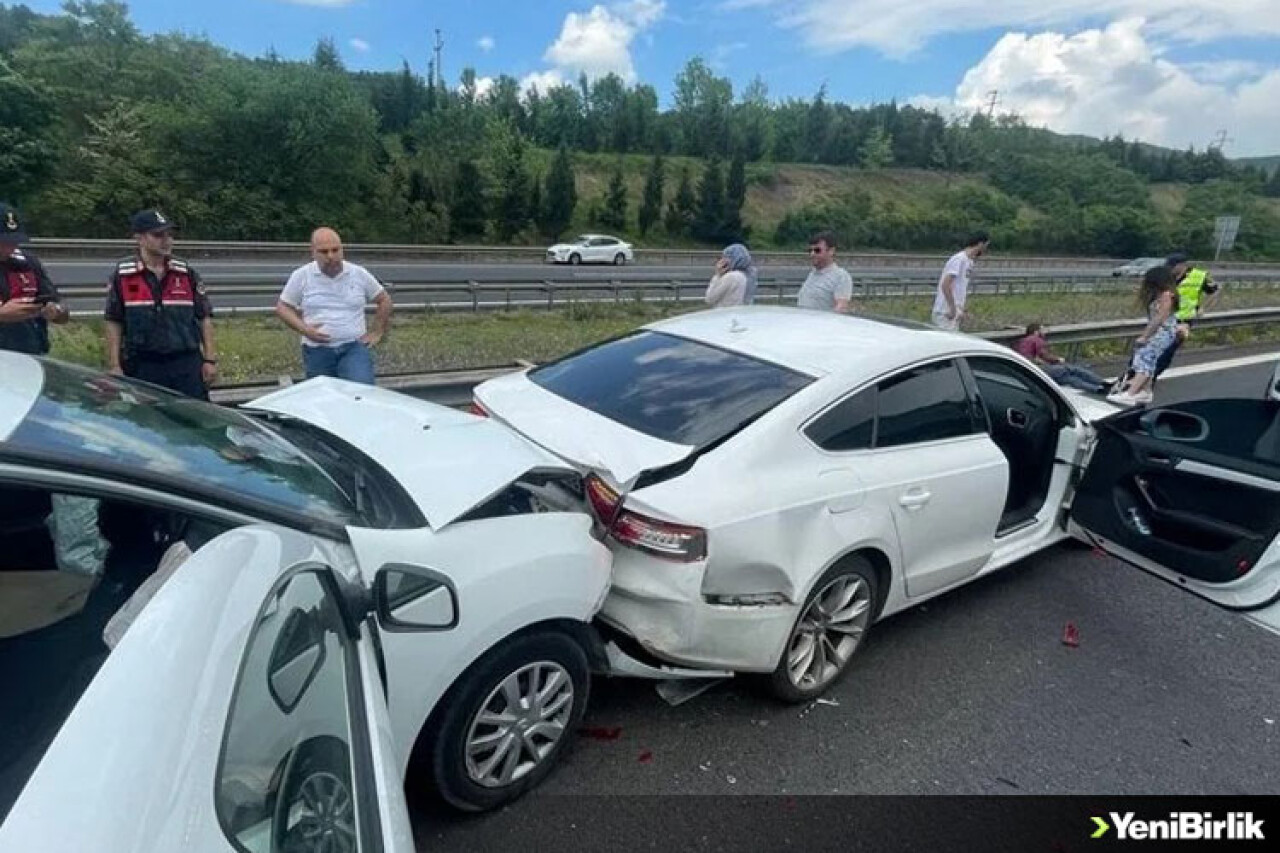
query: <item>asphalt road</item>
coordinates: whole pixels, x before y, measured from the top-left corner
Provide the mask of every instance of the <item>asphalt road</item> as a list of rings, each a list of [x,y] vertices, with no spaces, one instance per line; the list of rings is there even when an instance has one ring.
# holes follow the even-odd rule
[[[539,790],[499,813],[468,819],[428,806],[414,812],[419,850],[648,849],[665,839],[686,839],[693,848],[716,848],[693,809],[672,809],[673,800],[608,800],[616,795],[873,794],[1280,794],[1280,636],[1136,569],[1068,543],[877,625],[846,678],[828,693],[832,704],[780,707],[743,680],[725,681],[682,705],[672,708],[644,681],[596,678],[586,726],[621,729],[616,741],[580,736],[567,760]],[[1208,396],[1258,396],[1273,366],[1265,363],[1229,371],[1165,377],[1158,393],[1162,402]],[[636,831],[652,835],[619,837],[618,823],[607,818],[613,802]],[[1079,629],[1078,648],[1061,642],[1068,622]],[[1194,358],[1178,364],[1194,370]]]

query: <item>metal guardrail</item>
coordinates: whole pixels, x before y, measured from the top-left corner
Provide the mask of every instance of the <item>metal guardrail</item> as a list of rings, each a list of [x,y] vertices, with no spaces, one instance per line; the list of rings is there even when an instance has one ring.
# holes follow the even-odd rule
[[[463,406],[470,402],[473,387],[489,379],[532,366],[532,362],[519,362],[514,364],[462,370],[407,374],[392,374],[379,376],[379,385],[413,394],[420,398],[443,405]],[[1066,348],[1097,341],[1121,339],[1138,335],[1148,323],[1144,318],[1051,326],[1047,337],[1051,345]],[[1197,331],[1219,330],[1280,322],[1280,306],[1222,312],[1204,316],[1194,322]],[[291,383],[292,377],[282,377],[276,382],[250,383],[215,387],[210,394],[215,402],[233,404],[245,402]],[[977,337],[1010,345],[1024,334],[1024,329],[1011,328],[977,333]]]
[[[383,260],[416,260],[461,263],[484,261],[540,263],[545,259],[545,247],[420,245],[416,244],[352,244],[347,246],[347,254],[364,261]],[[310,253],[307,243],[183,240],[179,253],[192,260],[204,259],[243,260],[256,259],[305,260]],[[67,258],[112,258],[132,252],[133,241],[121,239],[34,238],[31,246],[46,259]],[[1108,271],[1129,259],[997,255],[984,258],[982,262],[986,268],[1057,269],[1072,268]],[[853,266],[880,267],[941,267],[949,255],[942,253],[842,252],[839,256]],[[713,250],[639,248],[635,250],[637,262],[656,264],[713,264],[719,253]],[[762,250],[754,253],[758,264],[786,263],[807,266],[808,255],[798,252]],[[1277,270],[1277,263],[1223,262],[1213,263],[1214,271]]]
[[[702,279],[575,281],[545,280],[386,283],[400,312],[439,311],[445,312],[550,309],[593,303],[701,304],[708,284]],[[1026,294],[1096,294],[1133,292],[1132,280],[1107,277],[1004,277],[975,279],[970,292],[984,297]],[[280,289],[279,283],[209,285],[218,317],[271,315]],[[936,280],[901,277],[855,278],[855,301],[933,295]],[[761,278],[756,301],[763,304],[788,304],[794,301],[802,283],[799,279]],[[1273,279],[1249,278],[1234,280],[1220,277],[1219,282],[1231,290],[1280,290],[1280,275]],[[101,287],[72,286],[59,288],[65,300],[102,300]],[[223,297],[265,300],[266,305],[227,305]],[[100,310],[73,310],[73,317],[98,317]]]

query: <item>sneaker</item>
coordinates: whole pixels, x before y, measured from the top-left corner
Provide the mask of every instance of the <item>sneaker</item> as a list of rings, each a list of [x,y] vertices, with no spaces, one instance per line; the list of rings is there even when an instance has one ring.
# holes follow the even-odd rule
[[[1135,402],[1135,404],[1142,405],[1150,405],[1153,401],[1153,391],[1149,386],[1148,388],[1130,395]]]
[[[1106,400],[1116,405],[1132,407],[1139,404],[1139,399],[1127,392],[1116,392],[1107,396]]]

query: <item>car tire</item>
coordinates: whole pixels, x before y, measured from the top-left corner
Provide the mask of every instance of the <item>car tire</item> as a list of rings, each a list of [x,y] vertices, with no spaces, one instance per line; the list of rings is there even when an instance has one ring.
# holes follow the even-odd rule
[[[443,711],[428,737],[431,781],[436,792],[446,802],[459,810],[474,812],[489,810],[511,802],[538,785],[549,773],[574,740],[589,699],[590,673],[587,655],[578,642],[561,632],[546,631],[516,636],[482,656],[458,680],[439,704]],[[504,727],[481,720],[482,713],[497,715],[510,704],[502,686],[513,680],[521,698],[548,690],[552,677],[562,679],[562,686],[553,688],[547,708],[533,709],[515,725],[507,726],[505,736],[497,736]],[[539,731],[539,722],[559,725],[555,739],[547,743],[548,732],[556,729],[550,724]],[[468,747],[483,744],[482,750],[469,753]],[[486,766],[496,760],[495,767],[486,775]],[[514,763],[500,756],[510,756],[516,748]]]
[[[622,266],[626,264],[626,257],[623,253],[619,253],[614,256],[613,262],[615,266]]]
[[[576,266],[581,264],[582,260],[581,256],[577,253],[570,254],[569,261],[570,265]]]
[[[849,662],[862,647],[876,610],[877,586],[874,570],[866,559],[855,555],[841,561],[826,571],[813,586],[793,626],[776,669],[768,678],[768,688],[774,697],[786,703],[801,703],[817,698],[839,680],[849,668]]]

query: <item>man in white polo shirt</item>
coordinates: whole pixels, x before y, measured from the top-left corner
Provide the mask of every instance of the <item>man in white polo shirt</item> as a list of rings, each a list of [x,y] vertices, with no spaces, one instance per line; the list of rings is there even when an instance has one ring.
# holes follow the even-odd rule
[[[292,273],[277,302],[276,312],[283,322],[302,336],[303,359],[307,378],[330,376],[372,385],[376,380],[371,348],[379,343],[388,329],[392,310],[392,299],[374,276],[361,266],[344,261],[342,242],[337,232],[323,226],[314,232],[311,239],[313,261]],[[373,330],[366,330],[365,307],[372,300],[376,306]]]

